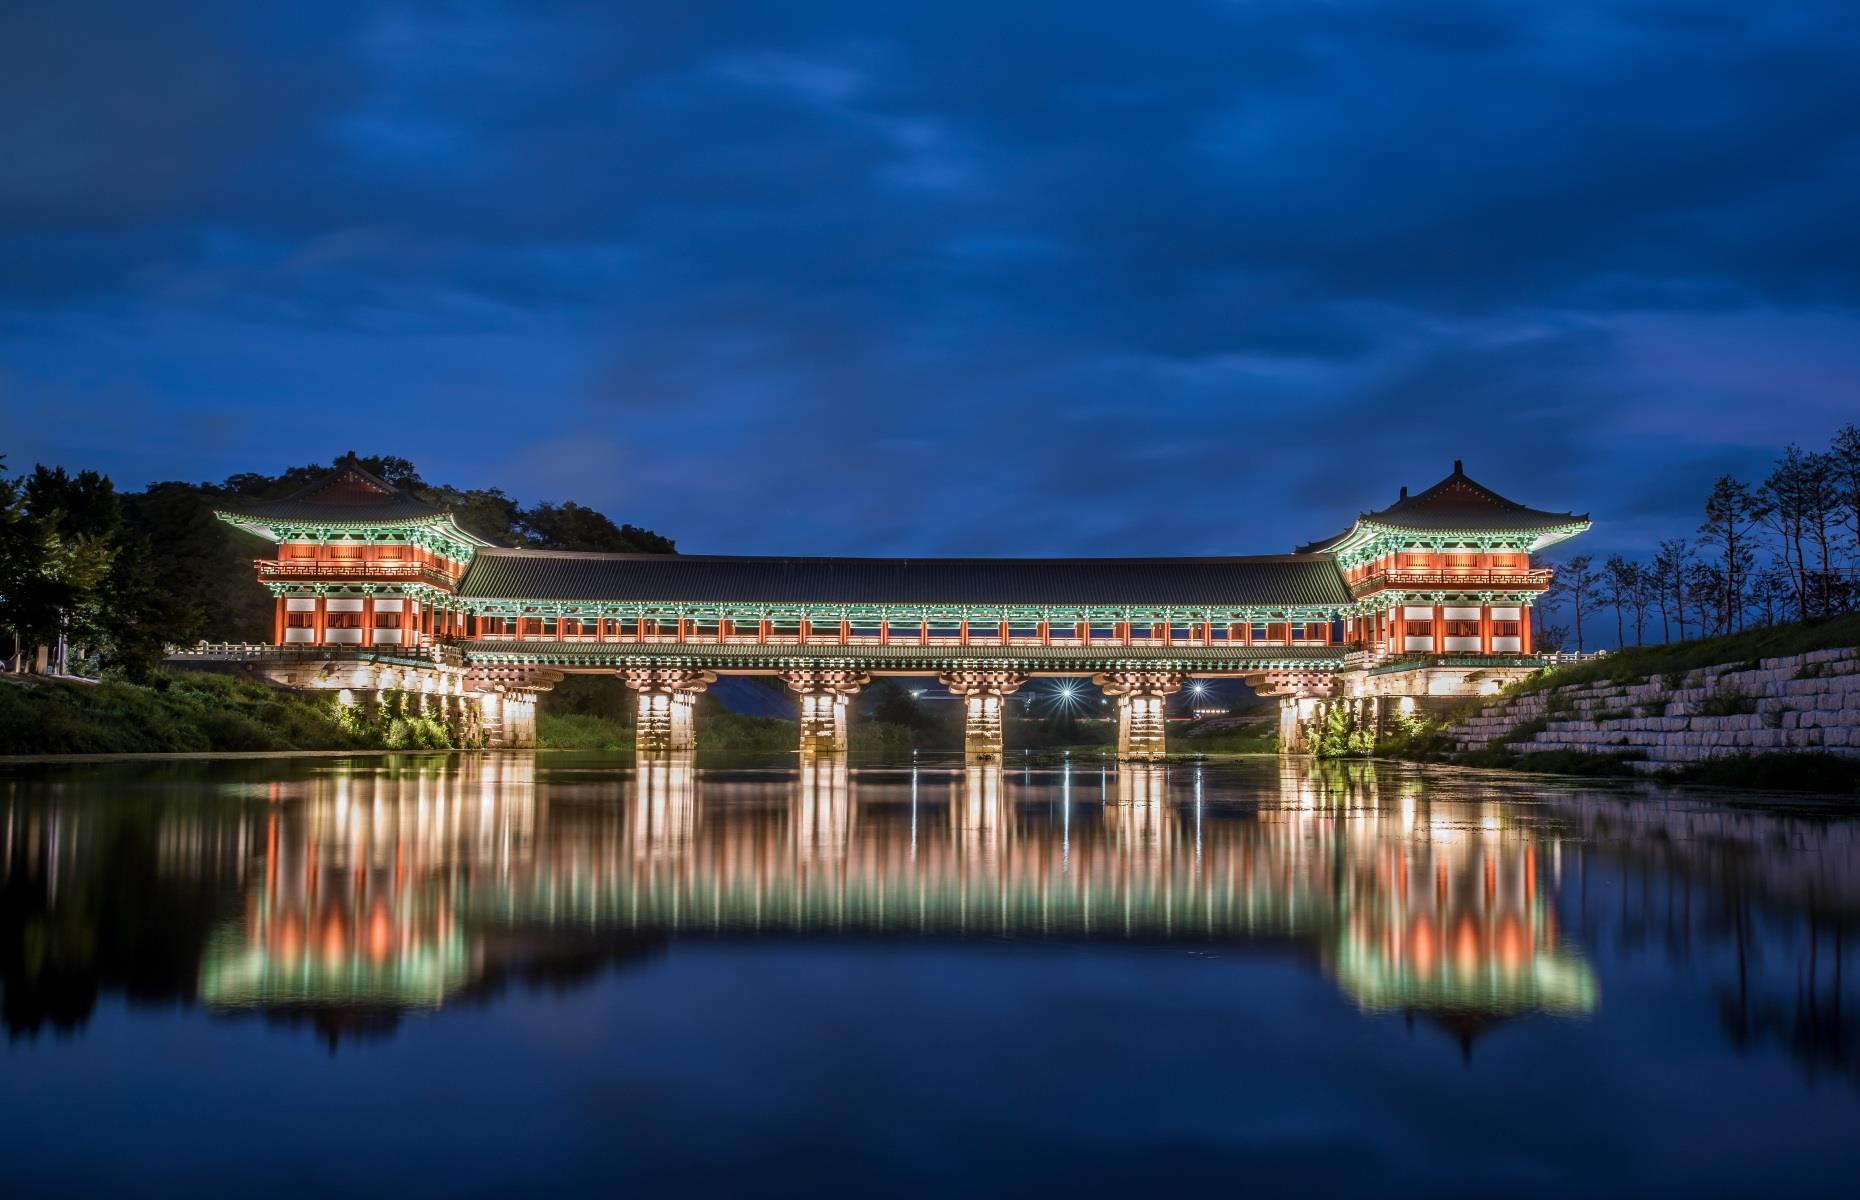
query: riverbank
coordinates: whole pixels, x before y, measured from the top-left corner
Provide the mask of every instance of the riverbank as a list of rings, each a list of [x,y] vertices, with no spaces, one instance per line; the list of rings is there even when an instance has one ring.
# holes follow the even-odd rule
[[[1376,748],[1382,756],[1465,765],[1591,776],[1652,776],[1669,782],[1860,795],[1860,614],[1825,621],[1772,628],[1677,645],[1632,649],[1565,669],[1548,671],[1433,721],[1410,720]]]
[[[18,676],[0,677],[0,755],[17,756],[184,753],[448,749],[455,743],[444,725],[425,716],[384,706],[369,715],[340,705],[333,693],[294,692],[218,675],[174,671],[157,675],[147,685],[113,681],[86,683]]]

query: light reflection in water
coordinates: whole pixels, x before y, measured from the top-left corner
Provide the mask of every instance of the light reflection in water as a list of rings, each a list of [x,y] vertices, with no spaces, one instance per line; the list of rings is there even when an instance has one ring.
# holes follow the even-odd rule
[[[1206,819],[1196,771],[1148,764],[1106,773],[1102,801],[1081,808],[1071,769],[1009,776],[997,765],[851,773],[844,761],[813,760],[780,783],[704,774],[686,757],[642,758],[621,798],[577,803],[571,789],[540,813],[531,759],[491,758],[440,774],[317,777],[299,800],[270,806],[241,918],[216,933],[201,964],[201,997],[219,1006],[346,1004],[437,1005],[522,942],[513,931],[610,929],[670,935],[755,933],[1207,941],[1290,938],[1307,947],[1359,1007],[1492,1016],[1539,1010],[1581,1015],[1597,1004],[1597,987],[1584,958],[1561,938],[1555,912],[1538,886],[1536,844],[1500,821],[1495,807],[1427,813],[1411,790],[1385,797],[1375,774],[1319,776],[1300,763],[1283,767],[1277,793],[1248,815]]]
[[[1093,760],[976,768],[952,761],[848,769],[842,761],[712,770],[684,758],[495,754],[0,769],[0,986],[15,1144],[58,1147],[68,1180],[32,1180],[19,1194],[124,1190],[109,1162],[144,1172],[190,1154],[196,1178],[220,1180],[242,1153],[254,1188],[275,1182],[276,1163],[313,1161],[300,1134],[417,1175],[361,1190],[480,1190],[486,1161],[506,1160],[497,1185],[520,1189],[562,1162],[708,1191],[690,1172],[716,1145],[763,1146],[754,1179],[912,1138],[882,1177],[904,1177],[930,1144],[951,1157],[931,1184],[985,1177],[1026,1190],[1130,1190],[1185,1153],[1182,1130],[1214,1131],[1199,1178],[1231,1180],[1242,1144],[1278,1163],[1287,1136],[1312,1145],[1277,1176],[1280,1190],[1363,1192],[1394,1176],[1430,1192],[1634,1191],[1806,1193],[1802,1181],[1851,1179],[1860,1065],[1853,931],[1860,926],[1860,820],[1831,805],[1740,804],[1656,785],[1593,785],[1448,770],[1259,760],[1119,769]],[[1118,1173],[1095,1154],[1146,1126]],[[304,1027],[343,1047],[340,1062],[304,1050]],[[1368,1163],[1341,1187],[1322,1172],[1331,1161]],[[475,1148],[463,1175],[438,1175],[463,1144]],[[1483,1146],[1496,1155],[1468,1177],[1465,1156]],[[393,1033],[392,1049],[352,1044]]]

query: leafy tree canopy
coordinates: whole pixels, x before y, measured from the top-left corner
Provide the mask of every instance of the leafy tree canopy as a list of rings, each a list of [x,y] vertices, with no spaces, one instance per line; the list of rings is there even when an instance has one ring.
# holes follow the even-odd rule
[[[218,482],[165,481],[122,495],[98,472],[43,468],[14,479],[0,474],[0,628],[17,634],[26,645],[49,644],[63,630],[68,640],[82,640],[87,649],[138,672],[160,660],[161,644],[202,640],[261,641],[269,639],[273,602],[253,578],[253,560],[266,555],[264,546],[213,516],[231,498],[275,501],[329,475],[333,466],[310,462],[272,474],[245,472]],[[393,485],[452,512],[462,526],[494,543],[543,549],[675,553],[673,541],[572,501],[525,506],[499,489],[467,489],[424,481],[413,462],[395,455],[356,456],[360,465]]]

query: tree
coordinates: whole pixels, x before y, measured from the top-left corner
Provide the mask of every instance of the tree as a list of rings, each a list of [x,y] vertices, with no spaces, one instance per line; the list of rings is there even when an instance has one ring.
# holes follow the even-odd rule
[[[39,621],[33,610],[40,602],[37,589],[45,568],[45,546],[25,508],[23,484],[0,475],[0,627],[13,633],[12,670],[23,670],[23,653],[31,636],[27,631]]]
[[[522,509],[517,501],[496,488],[464,490],[448,486],[427,486],[415,492],[423,501],[451,512],[460,526],[470,532],[494,542],[513,545],[522,540],[519,530]]]
[[[1831,491],[1841,515],[1836,524],[1845,526],[1851,548],[1860,553],[1860,426],[1850,423],[1837,432],[1832,442],[1829,460]]]
[[[618,526],[599,511],[568,501],[558,505],[546,502],[521,512],[516,529],[527,543],[539,548],[586,551],[670,554],[676,552],[673,543],[657,534],[631,525]]]
[[[1644,645],[1648,610],[1662,594],[1648,566],[1636,563],[1630,602],[1634,610],[1635,634],[1636,647]]]
[[[173,598],[166,634],[171,643],[201,640],[268,641],[273,617],[272,599],[253,582],[252,560],[263,555],[258,542],[214,517],[231,500],[276,500],[323,479],[333,467],[312,463],[287,468],[277,474],[241,473],[219,483],[161,482],[121,498],[127,519],[153,546],[149,568],[156,589]],[[598,511],[572,502],[539,505],[529,510],[499,489],[467,489],[425,482],[413,462],[393,455],[356,456],[357,464],[431,505],[450,511],[463,528],[494,543],[550,549],[673,553],[674,543],[649,530],[617,524]]]
[[[1754,528],[1765,510],[1746,484],[1725,475],[1718,478],[1705,504],[1705,520],[1699,527],[1702,543],[1718,550],[1722,595],[1713,605],[1721,615],[1719,627],[1727,633],[1741,626],[1741,610],[1746,578],[1754,558],[1752,545]]]
[[[1767,565],[1751,578],[1750,598],[1764,625],[1774,625],[1785,616],[1787,609],[1793,606],[1798,597],[1793,576],[1786,562],[1778,560]]]
[[[1601,592],[1617,614],[1617,646],[1626,646],[1625,625],[1627,611],[1634,608],[1642,591],[1640,565],[1614,553],[1606,561],[1601,578]]]
[[[1802,473],[1800,498],[1807,542],[1816,548],[1818,566],[1814,596],[1816,612],[1824,616],[1832,613],[1834,596],[1832,552],[1842,506],[1837,462],[1831,453],[1815,453],[1807,456]]]
[[[1701,636],[1715,636],[1729,631],[1731,616],[1727,606],[1730,593],[1726,585],[1725,571],[1720,563],[1695,561],[1688,568],[1685,579],[1685,593],[1698,612]]]
[[[75,659],[141,676],[161,657],[161,639],[169,623],[169,602],[152,575],[152,555],[146,539],[125,520],[122,504],[109,480],[94,472],[67,473],[64,469],[40,466],[20,481],[0,481],[0,623],[14,632],[16,669],[23,667],[24,650],[32,647],[35,661],[56,674],[70,673]]]
[[[1600,576],[1591,569],[1593,560],[1592,555],[1581,555],[1570,559],[1558,569],[1554,578],[1556,587],[1571,606],[1577,650],[1581,653],[1585,648],[1583,619],[1585,611],[1592,609],[1597,598]]]
[[[895,680],[883,680],[873,690],[871,718],[874,722],[897,725],[915,729],[925,724],[925,717],[918,699]]]
[[[1754,501],[1763,521],[1776,534],[1780,561],[1791,577],[1801,620],[1808,617],[1809,593],[1804,553],[1807,518],[1809,459],[1797,445],[1790,444],[1755,494]]]
[[[1679,631],[1679,640],[1684,641],[1687,635],[1686,606],[1688,579],[1694,553],[1689,540],[1684,537],[1662,540],[1654,562],[1654,571],[1663,589],[1661,603],[1663,624],[1666,616],[1665,599],[1670,596],[1674,604],[1674,617]],[[1665,640],[1672,640],[1669,633]]]

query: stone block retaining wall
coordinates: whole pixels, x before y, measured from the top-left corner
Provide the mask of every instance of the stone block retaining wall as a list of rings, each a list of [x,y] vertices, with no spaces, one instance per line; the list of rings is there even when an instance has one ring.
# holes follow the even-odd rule
[[[1860,648],[1838,648],[1752,662],[1731,663],[1646,679],[1642,682],[1581,684],[1497,698],[1474,716],[1451,725],[1449,735],[1461,752],[1498,746],[1518,754],[1558,750],[1629,755],[1650,770],[1720,757],[1804,750],[1860,757]]]

